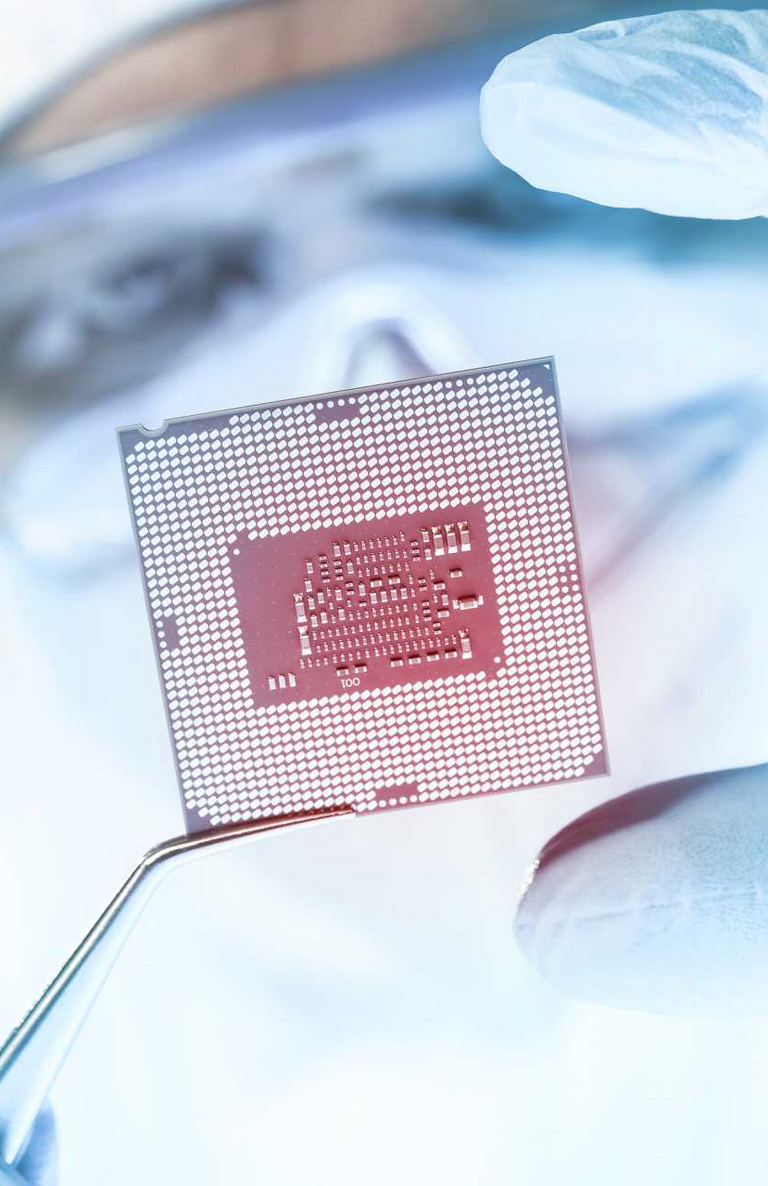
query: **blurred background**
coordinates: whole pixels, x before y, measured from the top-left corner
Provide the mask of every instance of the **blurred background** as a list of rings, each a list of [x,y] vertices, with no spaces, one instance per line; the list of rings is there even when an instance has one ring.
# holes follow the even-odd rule
[[[764,219],[724,224],[608,209],[534,189],[490,158],[478,135],[478,92],[500,57],[545,34],[659,7],[574,0],[283,0],[219,5],[147,1],[3,3],[0,18],[0,896],[3,924],[0,1029],[9,1030],[141,852],[183,828],[118,460],[114,427],[418,374],[554,354],[557,361],[612,763],[611,779],[330,825],[186,869],[161,889],[98,1002],[55,1090],[64,1183],[359,1183],[606,1184],[764,1182],[768,1168],[760,1108],[768,1089],[768,1027],[764,1022],[675,1019],[566,1001],[525,966],[510,931],[519,883],[542,842],[587,806],[650,780],[766,759],[765,551],[768,227]]]

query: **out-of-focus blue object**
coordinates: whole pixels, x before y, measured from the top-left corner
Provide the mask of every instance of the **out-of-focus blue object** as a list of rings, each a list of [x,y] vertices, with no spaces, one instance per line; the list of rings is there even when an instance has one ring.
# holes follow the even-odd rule
[[[0,1164],[0,1183],[4,1186],[59,1186],[57,1131],[55,1118],[50,1105],[45,1105],[38,1115],[28,1136],[25,1149],[13,1168],[4,1164]]]
[[[739,219],[768,214],[768,12],[716,10],[666,13],[606,22],[575,32],[549,36],[509,55],[499,64],[483,89],[481,113],[484,139],[495,156],[535,185],[609,206],[640,207],[664,214],[715,219]]]

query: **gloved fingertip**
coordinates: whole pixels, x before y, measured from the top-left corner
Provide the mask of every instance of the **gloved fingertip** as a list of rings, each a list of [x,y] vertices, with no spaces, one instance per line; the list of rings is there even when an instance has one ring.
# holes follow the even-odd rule
[[[673,780],[614,799],[574,821],[544,847],[519,904],[515,926],[518,942],[531,963],[554,985],[569,996],[597,1003],[668,1013],[706,1014],[768,1011],[768,861],[764,840],[768,830],[768,772],[764,766]]]

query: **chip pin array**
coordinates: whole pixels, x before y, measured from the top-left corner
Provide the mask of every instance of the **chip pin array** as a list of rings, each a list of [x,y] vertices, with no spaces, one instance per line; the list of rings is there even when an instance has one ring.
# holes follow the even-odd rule
[[[602,726],[551,359],[399,383],[170,422],[156,435],[134,428],[121,431],[124,465],[188,826],[192,830],[334,804],[351,804],[362,813],[581,778],[605,770]],[[272,545],[292,556],[287,569],[254,571],[252,560]],[[339,649],[363,620],[370,623],[369,654]],[[271,626],[280,637],[280,663],[260,668]],[[396,558],[401,586],[379,569]],[[366,585],[367,618],[360,615],[358,584]],[[367,576],[359,582],[360,557],[369,557]]]

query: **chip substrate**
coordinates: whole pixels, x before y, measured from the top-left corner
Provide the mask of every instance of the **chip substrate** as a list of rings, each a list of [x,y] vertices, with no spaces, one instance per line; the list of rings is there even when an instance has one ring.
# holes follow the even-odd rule
[[[138,426],[119,430],[126,479],[187,824],[189,831],[334,805],[349,805],[362,813],[551,784],[607,772],[597,681],[574,522],[553,359],[546,358],[172,420],[154,432]]]

